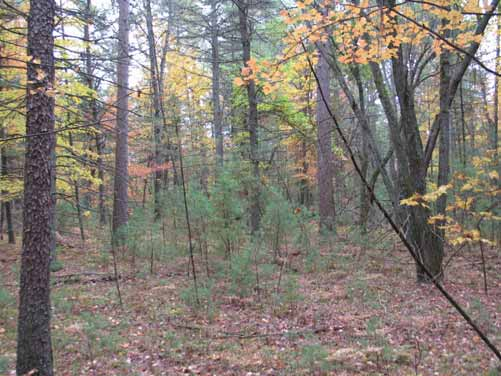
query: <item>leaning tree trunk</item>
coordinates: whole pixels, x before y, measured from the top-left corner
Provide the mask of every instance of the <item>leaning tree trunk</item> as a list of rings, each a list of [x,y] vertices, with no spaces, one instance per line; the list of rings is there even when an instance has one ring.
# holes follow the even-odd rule
[[[128,209],[128,109],[129,43],[129,0],[118,0],[119,12],[118,51],[117,78],[117,123],[116,127],[117,137],[116,139],[114,189],[113,218],[113,244],[123,245],[127,239]]]
[[[333,126],[331,117],[328,111],[327,105],[330,100],[330,77],[329,66],[326,57],[326,47],[324,43],[319,49],[319,55],[316,72],[318,79],[320,83],[317,89],[316,120],[317,126],[317,140],[318,170],[317,174],[319,205],[320,231],[335,231],[335,209],[333,180],[334,176],[332,144],[332,136]]]
[[[51,313],[50,298],[50,249],[52,241],[52,224],[54,220],[53,201],[51,196],[52,178],[54,171],[51,159],[55,146],[54,126],[55,122],[54,109],[54,43],[53,32],[54,28],[55,4],[54,0],[31,0],[28,22],[28,55],[30,59],[27,64],[27,100],[26,127],[27,141],[26,145],[25,166],[23,228],[23,243],[20,282],[16,374],[23,375],[34,372],[40,376],[53,376],[53,363],[50,322]]]

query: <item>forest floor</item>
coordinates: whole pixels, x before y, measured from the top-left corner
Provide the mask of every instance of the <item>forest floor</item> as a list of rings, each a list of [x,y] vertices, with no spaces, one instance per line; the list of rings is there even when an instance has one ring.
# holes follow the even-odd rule
[[[396,243],[388,233],[380,232],[364,243],[348,241],[349,235],[319,249],[318,262],[312,264],[302,255],[291,255],[289,267],[272,275],[258,291],[255,287],[247,294],[232,294],[227,281],[218,278],[210,288],[200,286],[205,278],[203,265],[198,265],[201,308],[194,303],[193,280],[187,276],[188,257],[168,257],[155,261],[152,274],[147,256],[135,258],[134,274],[129,260],[119,263],[122,309],[118,303],[111,258],[96,241],[81,245],[74,238],[72,246],[59,247],[59,258],[65,268],[53,274],[52,301],[53,307],[52,330],[56,375],[415,375],[496,375],[499,364],[479,338],[433,286],[415,284],[414,266],[405,250]],[[501,256],[498,249],[485,249],[488,295],[484,291],[482,267],[478,248],[471,247],[455,256],[446,271],[445,287],[472,315],[497,346],[501,346]],[[20,257],[20,246],[8,246],[3,240],[0,245],[0,375],[14,375],[17,307],[17,285]]]

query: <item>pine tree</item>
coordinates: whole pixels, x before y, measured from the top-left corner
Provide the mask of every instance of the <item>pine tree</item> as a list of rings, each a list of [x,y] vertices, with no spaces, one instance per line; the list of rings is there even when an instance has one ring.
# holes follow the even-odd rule
[[[27,64],[27,100],[26,127],[27,142],[26,146],[25,163],[23,230],[23,247],[21,263],[19,316],[18,320],[17,375],[24,375],[34,371],[39,376],[53,376],[53,365],[50,322],[51,316],[50,293],[50,253],[53,234],[52,227],[54,219],[52,192],[52,181],[55,173],[52,162],[55,145],[54,127],[55,123],[54,109],[55,105],[54,94],[54,40],[53,36],[55,11],[56,7],[54,0],[31,0],[28,24],[28,50],[29,60]]]

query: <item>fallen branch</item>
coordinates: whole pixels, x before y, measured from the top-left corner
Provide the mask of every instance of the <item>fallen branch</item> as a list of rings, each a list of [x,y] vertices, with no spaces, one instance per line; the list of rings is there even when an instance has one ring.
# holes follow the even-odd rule
[[[71,284],[83,283],[87,284],[88,283],[111,282],[116,281],[116,277],[105,273],[91,272],[83,272],[79,273],[60,275],[54,275],[58,279],[52,283],[54,285]],[[96,278],[85,279],[81,278],[87,276],[93,276]],[[121,275],[117,277],[121,280]]]
[[[317,334],[327,332],[330,330],[335,331],[341,330],[344,328],[339,326],[335,326],[331,328],[327,327],[323,327],[300,330],[292,331],[282,331],[266,333],[252,332],[254,333],[234,332],[220,332],[221,334],[214,336],[206,336],[209,338],[215,340],[232,338],[232,337],[240,339],[264,338],[268,337],[293,336],[298,336],[308,334]],[[209,329],[203,327],[186,325],[176,324],[171,323],[171,325],[177,328],[196,331],[203,332]]]

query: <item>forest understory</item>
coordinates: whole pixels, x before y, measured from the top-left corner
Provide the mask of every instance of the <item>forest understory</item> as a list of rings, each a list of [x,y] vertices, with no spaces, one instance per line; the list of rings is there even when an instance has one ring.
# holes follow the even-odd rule
[[[275,263],[272,258],[261,263],[256,274],[249,280],[240,280],[229,270],[230,260],[212,255],[208,268],[199,254],[195,254],[200,304],[195,301],[192,278],[188,275],[189,257],[161,247],[152,251],[148,246],[133,256],[130,251],[118,256],[119,283],[123,304],[120,308],[114,276],[112,254],[91,236],[83,246],[77,235],[66,234],[57,248],[61,270],[52,273],[52,335],[56,375],[65,375],[415,375],[497,375],[495,359],[468,326],[432,285],[415,283],[415,266],[407,252],[388,229],[372,231],[365,239],[347,227],[341,227],[336,238],[321,245],[315,255],[288,249]],[[446,270],[444,286],[460,302],[495,343],[501,342],[501,262],[499,253],[493,248],[484,248],[488,294],[484,290],[480,249],[466,247],[455,255]],[[18,280],[20,248],[1,241],[0,276],[0,348],[5,349],[0,358],[0,374],[14,375],[16,331]]]
[[[501,0],[0,0],[0,376],[312,375],[501,376],[501,150]]]

